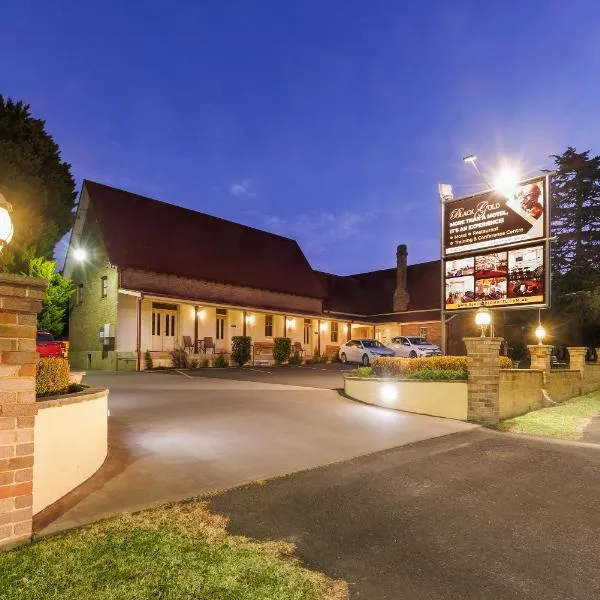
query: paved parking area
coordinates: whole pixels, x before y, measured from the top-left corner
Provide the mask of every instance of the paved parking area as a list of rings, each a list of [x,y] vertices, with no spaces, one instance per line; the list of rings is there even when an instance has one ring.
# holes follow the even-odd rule
[[[188,498],[203,493],[341,461],[401,445],[471,429],[471,425],[454,421],[402,413],[365,405],[344,398],[335,390],[341,386],[341,365],[330,365],[321,370],[305,368],[200,370],[184,375],[155,372],[124,374],[93,373],[86,378],[87,384],[110,387],[109,406],[110,456],[103,468],[87,483],[37,520],[36,530],[48,533],[88,522],[124,511],[137,510],[157,503]]]
[[[522,438],[480,430],[430,440],[271,481],[262,486],[253,485],[232,490],[210,500],[211,510],[231,517],[230,531],[261,539],[285,539],[298,545],[296,553],[306,565],[348,582],[352,599],[401,600],[589,600],[600,597],[600,448],[569,443]]]

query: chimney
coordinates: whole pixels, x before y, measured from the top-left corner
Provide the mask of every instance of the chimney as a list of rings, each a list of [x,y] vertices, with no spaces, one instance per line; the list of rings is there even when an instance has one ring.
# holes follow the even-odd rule
[[[396,287],[393,298],[393,308],[394,312],[401,312],[407,310],[410,299],[407,286],[407,247],[404,243],[397,246],[397,255]]]

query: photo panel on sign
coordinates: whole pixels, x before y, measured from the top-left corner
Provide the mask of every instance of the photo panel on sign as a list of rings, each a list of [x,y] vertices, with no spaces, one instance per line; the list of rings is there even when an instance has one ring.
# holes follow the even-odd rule
[[[507,252],[499,252],[478,256],[475,259],[475,278],[478,279],[493,277],[499,277],[506,276],[508,271]]]
[[[474,260],[473,256],[468,258],[455,259],[446,261],[445,268],[446,278],[460,277],[467,276],[472,276],[474,273]]]
[[[544,249],[543,245],[508,251],[509,271],[508,298],[513,299],[525,299],[530,302],[543,302],[545,289]]]
[[[491,277],[493,278],[478,279],[475,283],[475,299],[478,301],[496,301],[504,299],[507,297],[507,281],[506,277]]]
[[[464,305],[474,302],[475,298],[474,278],[471,276],[463,276],[465,277],[448,278],[446,281],[445,303],[447,308],[458,308]]]

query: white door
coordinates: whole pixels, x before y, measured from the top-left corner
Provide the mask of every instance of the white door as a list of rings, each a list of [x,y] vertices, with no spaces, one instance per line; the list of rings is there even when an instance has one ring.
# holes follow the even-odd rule
[[[169,351],[174,349],[176,344],[177,320],[177,311],[153,308],[152,311],[152,351]]]

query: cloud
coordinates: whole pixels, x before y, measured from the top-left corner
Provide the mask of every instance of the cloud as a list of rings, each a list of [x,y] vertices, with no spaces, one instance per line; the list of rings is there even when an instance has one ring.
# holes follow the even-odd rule
[[[245,179],[240,182],[235,182],[230,186],[230,190],[231,194],[237,197],[244,197],[253,198],[258,197],[258,193],[252,189],[252,181],[249,179]]]

